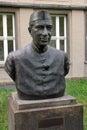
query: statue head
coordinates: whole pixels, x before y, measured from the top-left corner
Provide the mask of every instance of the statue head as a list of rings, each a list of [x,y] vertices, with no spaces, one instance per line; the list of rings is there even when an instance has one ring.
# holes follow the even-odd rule
[[[50,14],[47,12],[49,11],[43,10],[39,11],[37,11],[33,13],[32,14],[30,17],[29,28],[28,28],[31,35],[33,39],[33,43],[38,47],[36,48],[41,48],[39,49],[46,47],[50,41],[51,39],[52,26],[52,22]]]

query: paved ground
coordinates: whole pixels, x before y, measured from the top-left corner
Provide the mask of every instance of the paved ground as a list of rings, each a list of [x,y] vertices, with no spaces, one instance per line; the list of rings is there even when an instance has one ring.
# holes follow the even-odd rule
[[[15,88],[15,85],[6,85],[4,86],[0,86],[0,89],[6,88],[4,89],[8,88],[6,89],[11,88]]]

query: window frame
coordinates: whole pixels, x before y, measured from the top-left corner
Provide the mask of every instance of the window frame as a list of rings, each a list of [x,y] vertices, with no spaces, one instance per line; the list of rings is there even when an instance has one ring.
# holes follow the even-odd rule
[[[3,42],[4,48],[4,60],[2,61],[0,61],[0,64],[4,64],[7,56],[8,54],[8,47],[7,43],[8,45],[8,40],[12,40],[13,42],[13,51],[15,51],[15,14],[11,12],[9,13],[4,13],[0,12],[0,15],[2,15],[3,27],[3,36],[0,36],[0,40],[4,41]],[[13,32],[13,36],[7,36],[7,15],[11,15],[12,17],[12,24]]]
[[[67,16],[64,14],[60,14],[54,15],[52,14],[51,16],[55,17],[56,21],[56,35],[54,36],[52,36],[51,40],[56,40],[56,49],[59,49],[60,51],[60,40],[64,40],[64,51],[67,52]],[[60,28],[59,23],[59,19],[60,17],[64,17],[64,36],[60,36],[59,32]]]

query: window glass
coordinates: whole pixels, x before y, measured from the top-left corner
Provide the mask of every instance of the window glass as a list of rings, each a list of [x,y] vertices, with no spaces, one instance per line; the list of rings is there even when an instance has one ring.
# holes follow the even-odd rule
[[[12,51],[13,51],[13,40],[8,40],[8,53]]]
[[[51,40],[50,46],[51,44],[51,46],[56,48],[56,40]]]
[[[52,36],[55,36],[56,34],[56,23],[55,25],[56,21],[56,17],[52,16]]]
[[[13,32],[12,19],[12,15],[7,15],[7,35],[9,36],[13,36]]]
[[[60,50],[64,51],[64,40],[60,40]]]
[[[0,36],[3,36],[3,18],[1,14],[0,17]]]
[[[64,36],[64,17],[60,16],[59,19],[59,30],[60,36]]]
[[[3,61],[4,59],[4,48],[3,41],[0,41],[0,61]]]

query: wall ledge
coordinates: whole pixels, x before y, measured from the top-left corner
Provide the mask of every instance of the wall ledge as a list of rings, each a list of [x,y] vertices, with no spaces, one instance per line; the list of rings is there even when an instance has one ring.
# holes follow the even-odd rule
[[[87,6],[83,5],[65,5],[51,4],[42,4],[28,3],[24,3],[20,2],[22,3],[14,2],[0,2],[0,8],[4,7],[17,8],[27,8],[40,9],[49,9],[62,10],[87,10]]]

